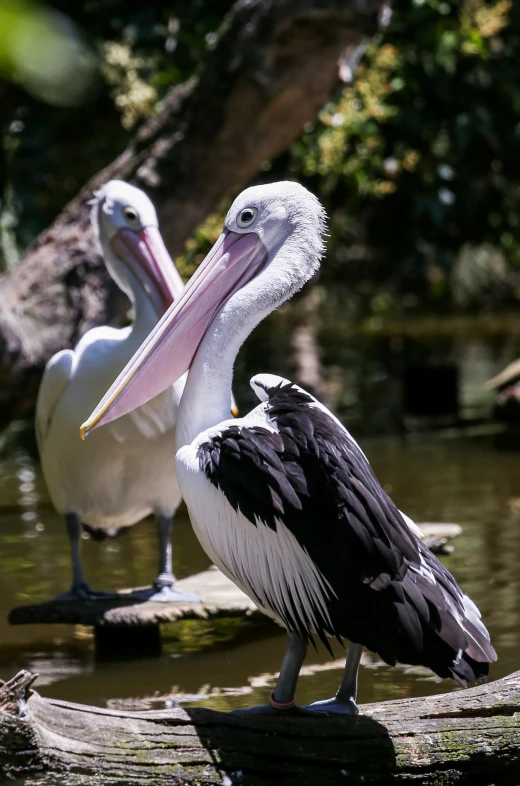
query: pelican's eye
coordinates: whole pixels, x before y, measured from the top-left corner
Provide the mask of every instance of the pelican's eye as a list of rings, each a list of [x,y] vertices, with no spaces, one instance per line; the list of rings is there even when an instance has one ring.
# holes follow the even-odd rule
[[[129,206],[125,206],[123,209],[123,213],[124,217],[129,224],[135,225],[139,223],[139,216],[137,212],[133,207]]]
[[[237,218],[237,225],[241,228],[246,228],[253,224],[256,218],[258,212],[256,208],[252,207],[243,209]]]

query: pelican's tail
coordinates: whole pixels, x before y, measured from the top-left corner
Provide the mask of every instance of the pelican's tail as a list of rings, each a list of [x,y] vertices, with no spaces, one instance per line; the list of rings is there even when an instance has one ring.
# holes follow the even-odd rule
[[[464,629],[469,641],[468,645],[464,651],[459,651],[450,670],[454,679],[462,685],[466,686],[468,682],[474,682],[487,678],[489,670],[489,664],[497,660],[496,652],[490,642],[490,634],[482,622],[480,611],[472,600],[465,594],[463,600],[466,617],[464,621]]]

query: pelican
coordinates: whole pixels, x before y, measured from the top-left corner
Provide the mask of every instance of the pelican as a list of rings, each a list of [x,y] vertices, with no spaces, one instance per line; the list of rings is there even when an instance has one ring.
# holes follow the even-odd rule
[[[259,373],[250,382],[261,404],[237,421],[226,418],[235,357],[243,341],[261,320],[299,290],[318,268],[323,251],[325,215],[319,201],[298,183],[284,182],[248,188],[235,200],[226,217],[223,232],[177,302],[166,313],[82,427],[82,436],[143,404],[189,371],[178,414],[176,472],[195,532],[211,560],[265,612],[288,629],[288,646],[270,703],[248,711],[267,712],[294,710],[296,682],[309,644],[315,635],[328,646],[329,637],[350,642],[343,679],[335,697],[315,702],[302,711],[356,713],[357,676],[362,646],[377,653],[387,663],[420,664],[463,685],[485,677],[496,656],[476,605],[461,591],[452,575],[421,542],[417,526],[394,505],[377,480],[362,450],[336,417],[309,393],[282,377]]]
[[[117,535],[153,512],[156,521],[160,553],[158,574],[154,584],[154,600],[197,600],[196,596],[174,590],[175,579],[172,570],[171,537],[173,515],[182,498],[174,470],[175,427],[178,405],[185,380],[181,378],[147,404],[121,420],[111,428],[98,432],[90,445],[77,440],[77,429],[112,380],[121,370],[169,306],[180,297],[184,285],[162,241],[154,208],[147,196],[136,187],[113,179],[95,195],[92,218],[110,275],[131,300],[134,308],[134,322],[127,328],[96,327],[85,334],[74,349],[58,352],[48,363],[40,386],[36,410],[36,431],[43,473],[54,507],[65,517],[72,555],[73,582],[70,591],[58,597],[64,599],[87,598],[106,594],[93,591],[86,582],[81,564],[80,545],[82,522],[95,539]]]

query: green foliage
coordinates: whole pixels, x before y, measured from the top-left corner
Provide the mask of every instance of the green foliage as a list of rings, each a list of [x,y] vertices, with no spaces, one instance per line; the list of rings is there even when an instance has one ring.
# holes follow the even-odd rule
[[[356,72],[355,81],[340,90],[286,154],[267,164],[256,180],[298,178],[321,196],[331,217],[328,265],[324,266],[321,282],[348,285],[350,317],[365,313],[383,316],[398,307],[473,305],[517,296],[519,288],[511,284],[510,269],[520,264],[520,5],[510,0],[394,0],[392,24],[370,44]],[[52,0],[52,12],[69,19],[84,50],[95,54],[96,66],[84,104],[71,108],[49,104],[29,92],[30,84],[11,73],[11,82],[0,87],[3,110],[1,128],[4,179],[0,176],[0,198],[4,204],[0,220],[1,249],[10,260],[45,226],[91,175],[115,157],[169,89],[200,69],[232,0],[190,0],[143,3],[139,0]],[[218,233],[221,214],[211,217],[188,244],[179,264],[187,277]],[[17,3],[23,9],[41,13],[41,5]],[[0,12],[15,5],[14,0],[0,0]],[[478,260],[479,276],[473,275],[472,259]],[[6,75],[2,52],[0,34],[0,67]]]
[[[57,0],[45,6],[9,0],[0,0],[0,26],[11,7],[26,9],[25,16],[12,17],[9,30],[18,29],[21,37],[29,33],[36,20],[44,20],[46,35],[34,36],[56,54],[56,43],[64,26],[81,31],[81,51],[72,65],[88,51],[96,68],[90,68],[90,93],[85,95],[80,106],[62,106],[46,93],[35,93],[27,79],[16,78],[12,68],[10,82],[0,83],[1,116],[0,125],[0,269],[6,266],[6,256],[11,264],[29,242],[50,223],[68,199],[72,198],[90,177],[116,157],[124,148],[138,124],[155,112],[157,104],[171,87],[192,75],[202,63],[214,40],[214,32],[232,4],[231,0],[182,0],[174,4],[165,0],[149,3],[138,0]],[[2,34],[0,34],[0,74],[6,76],[7,67],[2,68]],[[67,76],[73,84],[77,75],[69,62]],[[44,63],[47,49],[43,45],[43,53],[38,53],[37,62]]]
[[[449,293],[449,272],[462,246],[487,244],[501,251],[510,263],[520,263],[520,6],[509,0],[486,2],[479,0],[396,0],[391,26],[370,45],[358,69],[355,83],[342,89],[291,149],[290,173],[315,185],[331,213],[332,249],[338,252],[339,263],[328,267],[333,277],[345,275],[344,259],[359,257],[361,242],[374,277],[398,279],[396,287],[416,291],[432,301],[442,301]]]
[[[3,78],[21,85],[33,95],[49,103],[61,105],[75,104],[81,100],[88,85],[93,65],[93,56],[82,41],[78,32],[67,17],[28,0],[3,0],[0,4],[0,73]]]
[[[198,227],[193,236],[186,242],[182,255],[176,259],[176,265],[181,275],[186,280],[190,277],[198,265],[209,251],[221,232],[226,211],[223,208],[220,212],[211,214],[207,218],[202,225]]]

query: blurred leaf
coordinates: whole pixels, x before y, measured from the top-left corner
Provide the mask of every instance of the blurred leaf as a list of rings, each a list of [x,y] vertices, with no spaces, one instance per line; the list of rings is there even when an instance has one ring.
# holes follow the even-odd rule
[[[51,104],[64,105],[74,105],[83,100],[91,82],[95,63],[94,55],[81,39],[78,31],[69,18],[45,6],[21,0],[0,0],[0,73],[2,77],[18,83],[36,97]]]

